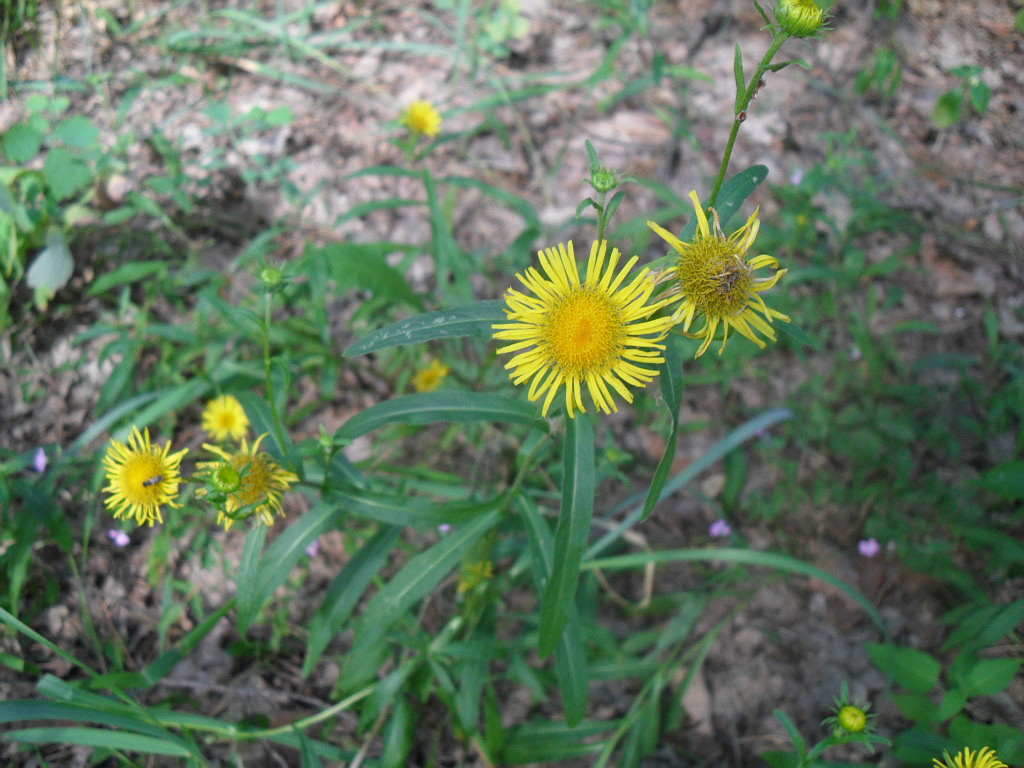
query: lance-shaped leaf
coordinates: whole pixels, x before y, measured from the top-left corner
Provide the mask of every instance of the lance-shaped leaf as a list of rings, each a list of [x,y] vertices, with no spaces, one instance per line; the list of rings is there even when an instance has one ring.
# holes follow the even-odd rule
[[[417,343],[444,338],[453,338],[469,336],[488,338],[492,335],[491,325],[504,321],[503,308],[506,304],[498,299],[477,302],[452,309],[428,312],[404,319],[374,331],[345,350],[344,356],[353,357],[389,347]]]

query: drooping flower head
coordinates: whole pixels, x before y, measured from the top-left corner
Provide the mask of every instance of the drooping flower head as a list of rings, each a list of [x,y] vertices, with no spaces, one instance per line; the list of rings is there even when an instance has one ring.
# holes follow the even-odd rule
[[[768,307],[760,295],[774,286],[787,270],[779,269],[778,259],[766,254],[747,257],[759,230],[758,209],[749,217],[745,225],[727,237],[723,233],[717,211],[712,209],[713,219],[711,224],[695,190],[690,195],[699,226],[691,242],[685,242],[650,220],[647,225],[671,245],[677,253],[675,268],[663,274],[665,278],[674,280],[674,287],[667,293],[682,300],[673,317],[687,333],[697,315],[702,315],[705,321],[703,327],[691,335],[705,339],[695,355],[699,358],[710,346],[720,326],[724,329],[720,353],[724,350],[730,331],[735,330],[762,348],[767,345],[761,336],[771,341],[777,340],[772,324],[775,319],[790,322],[789,317]],[[760,278],[755,276],[756,271],[766,267],[776,270],[771,276]]]
[[[249,420],[240,402],[233,395],[222,395],[210,401],[206,406],[202,415],[202,428],[217,442],[225,442],[229,440],[240,441],[246,436],[249,425]]]
[[[282,501],[284,492],[300,478],[284,469],[271,457],[258,447],[267,434],[259,436],[250,448],[244,437],[237,451],[229,452],[218,446],[205,444],[204,448],[218,457],[217,461],[201,462],[197,465],[197,473],[209,486],[199,490],[197,495],[208,496],[217,499],[219,506],[217,522],[228,531],[236,520],[255,516],[268,526],[273,524],[274,514],[283,515]]]
[[[422,134],[430,138],[438,135],[442,121],[442,117],[430,101],[418,100],[409,105],[401,119],[401,124],[416,134]]]
[[[985,747],[975,753],[966,747],[952,759],[948,753],[944,753],[944,762],[935,757],[932,768],[1008,768],[1006,763],[1000,760],[993,748]]]
[[[431,362],[428,367],[420,370],[413,376],[412,381],[414,389],[418,392],[429,392],[437,390],[450,371],[450,367],[435,358]]]
[[[141,434],[137,427],[133,427],[127,444],[112,439],[103,462],[108,484],[103,490],[108,494],[104,504],[115,518],[134,517],[139,525],[163,522],[159,507],[165,504],[172,507],[178,507],[176,499],[181,478],[179,472],[180,463],[188,448],[172,454],[170,441],[162,447],[151,443],[148,428]]]
[[[531,402],[545,395],[542,412],[545,417],[560,390],[564,388],[567,414],[574,419],[576,409],[586,413],[581,388],[584,382],[597,409],[607,414],[617,410],[614,392],[630,403],[634,399],[629,387],[644,388],[659,372],[651,367],[664,362],[661,341],[675,321],[669,317],[650,319],[653,314],[671,300],[648,302],[655,286],[646,267],[626,283],[638,257],[634,256],[619,270],[620,252],[614,248],[609,257],[607,241],[592,244],[585,279],[581,282],[572,242],[538,252],[543,274],[532,266],[516,276],[530,293],[510,288],[505,295],[507,323],[493,325],[493,338],[513,342],[498,349],[498,354],[517,353],[505,365],[515,386],[532,379],[527,395]]]

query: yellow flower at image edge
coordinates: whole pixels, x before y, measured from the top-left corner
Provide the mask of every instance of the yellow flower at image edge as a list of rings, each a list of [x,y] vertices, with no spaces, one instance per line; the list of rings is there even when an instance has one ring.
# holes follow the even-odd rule
[[[948,753],[944,753],[945,762],[941,761],[937,758],[934,759],[933,768],[1008,768],[1007,764],[1000,760],[993,749],[989,747],[985,747],[976,753],[966,748],[956,755],[955,758],[951,758]]]
[[[748,258],[747,254],[759,231],[758,209],[749,217],[746,224],[727,238],[722,231],[717,211],[713,211],[713,229],[695,191],[690,192],[699,227],[692,241],[688,244],[650,220],[647,225],[671,245],[678,255],[675,267],[662,276],[675,280],[669,295],[683,299],[674,316],[687,333],[697,314],[703,315],[706,324],[692,336],[705,339],[695,355],[699,357],[707,351],[719,327],[723,326],[722,353],[732,328],[764,349],[766,344],[758,334],[774,342],[777,338],[772,324],[776,318],[789,323],[789,317],[767,306],[759,294],[772,288],[786,272],[772,255],[763,254]],[[776,270],[771,276],[762,278],[755,277],[756,270],[768,267]]]
[[[108,484],[103,490],[108,494],[104,504],[115,518],[134,517],[139,525],[163,522],[159,507],[165,504],[172,507],[178,507],[176,500],[181,479],[179,471],[180,463],[188,448],[170,454],[170,441],[162,447],[151,443],[148,428],[141,434],[137,427],[133,427],[127,444],[117,440],[111,440],[103,464]]]
[[[435,137],[439,132],[442,121],[441,116],[431,102],[423,100],[414,102],[406,109],[400,123],[414,133],[423,134],[431,138]]]
[[[789,34],[798,37],[807,37],[813,35],[821,29],[824,23],[824,11],[812,0],[780,0],[775,12],[776,18],[783,30]]]
[[[638,257],[634,256],[616,273],[621,254],[615,248],[609,256],[606,241],[592,244],[585,280],[581,282],[572,242],[538,252],[543,275],[533,267],[516,276],[531,294],[510,288],[505,296],[507,323],[492,325],[494,339],[513,342],[497,350],[498,354],[517,353],[505,365],[515,386],[532,379],[527,396],[532,402],[545,394],[542,411],[545,417],[557,394],[564,388],[568,416],[573,419],[576,410],[587,412],[581,395],[584,382],[595,405],[604,414],[617,410],[614,392],[628,402],[634,401],[629,387],[644,388],[659,372],[650,366],[664,363],[662,340],[675,321],[670,317],[647,319],[672,300],[663,300],[648,304],[655,284],[646,267],[624,285]]]
[[[255,515],[266,525],[273,525],[273,514],[283,515],[282,503],[283,495],[299,477],[279,466],[275,460],[259,449],[264,433],[249,447],[244,437],[238,450],[231,453],[218,446],[204,444],[204,448],[219,457],[218,461],[202,462],[197,465],[198,472],[216,493],[223,493],[225,498],[224,509],[219,510],[217,522],[227,530],[233,525],[240,510],[251,509],[246,516]],[[198,490],[198,495],[207,496],[212,492],[208,487]]]
[[[210,401],[205,408],[202,415],[202,428],[218,442],[224,442],[230,440],[239,441],[246,436],[249,425],[249,420],[241,404],[233,395],[223,395]]]
[[[450,367],[436,359],[433,359],[428,367],[419,371],[413,376],[412,381],[414,389],[418,392],[429,392],[437,390],[450,371]]]

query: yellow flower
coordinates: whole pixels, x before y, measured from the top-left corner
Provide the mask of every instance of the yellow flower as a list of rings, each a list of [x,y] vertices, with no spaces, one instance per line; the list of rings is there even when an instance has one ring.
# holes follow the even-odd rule
[[[1007,764],[1000,760],[993,749],[989,747],[985,747],[975,753],[966,748],[957,754],[955,758],[950,758],[949,753],[944,753],[945,763],[936,758],[933,762],[933,768],[1007,768]]]
[[[450,371],[450,367],[436,359],[433,359],[428,367],[417,372],[412,379],[413,386],[417,392],[429,392],[437,390]]]
[[[675,268],[662,276],[674,280],[675,286],[668,294],[683,300],[674,316],[687,333],[697,313],[704,315],[705,325],[691,336],[705,339],[695,355],[699,358],[709,347],[719,327],[723,325],[723,336],[720,354],[724,349],[731,328],[763,348],[767,345],[758,334],[772,341],[777,339],[772,324],[775,318],[789,323],[790,317],[768,307],[759,294],[772,288],[787,270],[778,269],[779,263],[773,256],[764,254],[748,258],[747,254],[759,231],[758,209],[754,211],[744,226],[727,238],[722,231],[717,210],[713,212],[713,229],[710,224],[695,190],[690,195],[699,226],[692,242],[686,243],[650,220],[647,224],[679,253]],[[755,272],[765,266],[776,270],[772,276],[756,279]]]
[[[796,37],[808,37],[819,31],[822,27],[824,22],[824,14],[821,8],[812,0],[781,0],[774,12],[781,28],[787,33]]]
[[[494,577],[493,566],[490,561],[485,560],[476,563],[472,563],[464,567],[457,584],[457,593],[464,594]]]
[[[846,731],[852,733],[859,733],[865,730],[868,723],[868,716],[864,709],[853,705],[846,705],[840,709],[836,716],[839,725]]]
[[[659,372],[649,366],[664,363],[662,340],[675,321],[671,317],[648,319],[669,300],[648,303],[655,285],[646,267],[626,285],[622,286],[638,258],[634,256],[616,273],[621,253],[615,248],[608,257],[607,242],[595,242],[590,251],[585,282],[581,282],[572,242],[537,253],[545,275],[530,267],[516,277],[534,295],[528,295],[511,288],[507,291],[505,313],[509,322],[492,326],[495,339],[514,342],[497,350],[498,354],[518,352],[505,366],[515,386],[532,379],[527,396],[532,402],[546,393],[541,414],[546,415],[559,390],[564,387],[567,412],[572,419],[576,409],[586,413],[580,388],[584,382],[597,409],[606,413],[618,410],[612,390],[628,402],[634,401],[629,387],[644,388]]]
[[[239,441],[244,437],[249,428],[249,417],[245,415],[245,410],[234,395],[222,395],[208,402],[203,410],[203,427],[218,444],[230,440]]]
[[[419,100],[409,105],[401,119],[401,124],[416,134],[423,134],[431,138],[435,137],[439,132],[442,121],[441,116],[431,102],[424,100]]]
[[[164,504],[179,508],[176,499],[181,478],[179,472],[180,463],[188,448],[172,454],[170,441],[162,447],[151,444],[148,428],[142,434],[134,425],[127,444],[111,439],[103,464],[109,484],[103,489],[108,495],[104,503],[115,518],[134,517],[139,525],[163,521],[159,508]]]
[[[223,509],[219,510],[217,522],[228,531],[236,520],[256,516],[266,525],[273,525],[273,514],[283,515],[282,503],[283,493],[300,478],[283,468],[265,452],[259,450],[259,446],[266,434],[259,436],[250,449],[244,437],[237,452],[230,453],[218,446],[204,444],[204,448],[219,457],[218,461],[199,463],[196,468],[212,488],[214,493],[223,498]],[[211,491],[205,487],[197,492],[201,496],[210,495]]]

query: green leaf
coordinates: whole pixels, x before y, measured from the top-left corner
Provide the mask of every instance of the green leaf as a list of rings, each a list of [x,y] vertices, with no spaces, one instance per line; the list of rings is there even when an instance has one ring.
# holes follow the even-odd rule
[[[377,296],[388,298],[396,302],[408,304],[418,310],[422,309],[421,299],[411,288],[401,273],[389,264],[386,257],[391,253],[409,250],[410,246],[387,242],[368,243],[332,243],[317,249],[310,247],[307,252],[310,256],[324,259],[340,292],[356,288],[373,292]]]
[[[542,658],[550,656],[568,624],[577,589],[580,566],[589,535],[594,503],[595,477],[593,423],[586,414],[579,414],[576,418],[568,420],[565,445],[561,494],[562,505],[555,533],[552,570],[541,599],[538,650]]]
[[[938,128],[943,129],[956,124],[961,119],[964,93],[961,88],[957,88],[942,94],[937,101],[931,118]]]
[[[597,152],[590,140],[586,138],[585,143],[585,147],[588,157],[589,172],[591,177],[599,171],[601,166]]]
[[[358,624],[354,646],[346,661],[342,674],[342,688],[349,689],[369,679],[376,673],[377,667],[363,664],[367,652],[377,652],[385,646],[381,641],[390,628],[414,605],[433,590],[457,565],[462,557],[477,540],[501,519],[501,512],[496,510],[476,518],[452,531],[429,549],[411,558],[405,567],[371,599]]]
[[[988,470],[975,481],[978,485],[1008,501],[1019,501],[1024,500],[1024,461],[1011,461],[996,466]]]
[[[899,685],[913,693],[927,693],[937,685],[942,665],[931,655],[921,650],[889,644],[867,644],[866,649],[873,662]]]
[[[129,261],[111,272],[102,275],[91,284],[87,292],[91,296],[98,296],[118,286],[131,284],[159,274],[166,274],[169,265],[168,261]]]
[[[574,602],[570,607],[569,622],[555,649],[555,671],[563,701],[563,707],[567,724],[573,726],[581,722],[585,714],[588,701],[589,683],[585,651],[583,647],[582,627],[576,606]],[[535,587],[538,592],[542,591],[554,567],[553,553],[554,545],[552,534],[547,524],[532,501],[524,496],[519,498],[529,542]]]
[[[268,547],[253,569],[240,567],[238,590],[238,628],[240,633],[244,634],[262,607],[285,581],[299,559],[305,552],[305,547],[328,528],[337,518],[339,511],[332,505],[321,502],[292,523]],[[249,551],[249,539],[258,537],[255,530],[247,538],[242,565],[247,566],[245,555],[252,559]],[[266,525],[255,523],[258,529],[266,530]]]
[[[334,435],[336,439],[351,440],[387,425],[399,423],[420,425],[438,422],[451,422],[460,423],[480,421],[517,423],[532,426],[546,425],[538,417],[536,407],[525,401],[487,393],[442,391],[401,396],[374,406],[359,413],[341,426]]]
[[[239,631],[244,634],[245,629],[255,616],[259,606],[259,596],[256,589],[260,557],[266,538],[267,526],[259,524],[250,529],[247,535],[241,556],[236,584],[239,613]],[[241,618],[243,614],[244,605],[245,624],[241,625]]]
[[[54,129],[54,136],[68,146],[79,149],[86,149],[95,145],[99,137],[100,131],[89,119],[81,115],[74,115],[58,123]]]
[[[743,65],[741,46],[737,43],[735,47],[734,60],[734,74],[736,91],[734,111],[738,114],[740,110],[742,100],[746,90],[746,84]]]
[[[87,187],[93,180],[93,173],[87,164],[79,157],[63,147],[54,147],[48,152],[42,168],[42,173],[51,193],[59,201],[65,200]]]
[[[546,719],[527,723],[511,731],[505,748],[503,765],[531,765],[547,763],[562,764],[574,759],[600,753],[608,743],[608,737],[597,739],[598,735],[614,729],[617,722],[583,722],[575,726],[567,726],[559,722]]]
[[[922,693],[894,693],[889,694],[904,716],[918,724],[925,725],[933,725],[939,723],[938,712],[938,706],[929,696]]]
[[[670,429],[666,438],[665,451],[652,478],[642,511],[641,521],[646,520],[659,499],[672,469],[678,438],[679,413],[683,387],[683,365],[680,350],[681,338],[673,333],[666,340],[665,363],[660,376],[660,387],[670,418]]]
[[[970,83],[968,87],[968,93],[972,106],[979,115],[984,115],[987,111],[991,95],[989,87],[984,82],[980,81]]]
[[[332,583],[310,623],[306,655],[303,663],[302,677],[308,676],[332,638],[336,636],[350,616],[365,591],[386,562],[393,546],[401,532],[401,528],[397,526],[387,526],[376,533],[371,539],[361,546],[352,558],[348,561]]]
[[[731,218],[735,215],[746,200],[767,177],[768,173],[767,167],[763,165],[756,165],[741,171],[725,181],[720,191],[716,207],[719,213],[722,225],[727,231]],[[692,217],[684,233],[693,225],[693,231],[687,235],[691,239],[696,230],[696,217]],[[682,237],[683,241],[687,241],[687,237]]]
[[[502,310],[506,303],[497,299],[477,302],[450,310],[433,311],[408,318],[372,332],[345,350],[344,357],[353,357],[389,347],[423,342],[443,338],[453,338],[469,336],[489,338],[493,335],[492,325],[506,320]]]
[[[186,746],[159,738],[105,729],[86,728],[61,726],[50,728],[31,728],[5,733],[3,739],[9,741],[36,744],[76,744],[122,750],[135,753],[167,755],[181,757],[195,756]]]
[[[360,491],[357,495],[341,491],[329,493],[328,500],[344,509],[346,513],[368,518],[390,525],[405,527],[423,528],[436,527],[442,524],[457,525],[468,521],[504,504],[504,496],[499,496],[484,502],[460,503],[436,503],[405,495],[395,495]]]
[[[45,292],[46,296],[51,296],[66,285],[73,271],[73,257],[66,243],[63,231],[57,227],[50,227],[47,233],[47,245],[35,258],[26,273],[26,283],[34,289]]]
[[[37,155],[42,145],[43,137],[41,133],[27,125],[19,123],[11,127],[3,136],[2,147],[4,154],[12,161],[19,164],[26,163]]]
[[[964,676],[961,686],[966,695],[970,697],[993,695],[1001,692],[1009,686],[1019,671],[1022,663],[1020,659],[1002,658],[994,659],[979,659]]]

